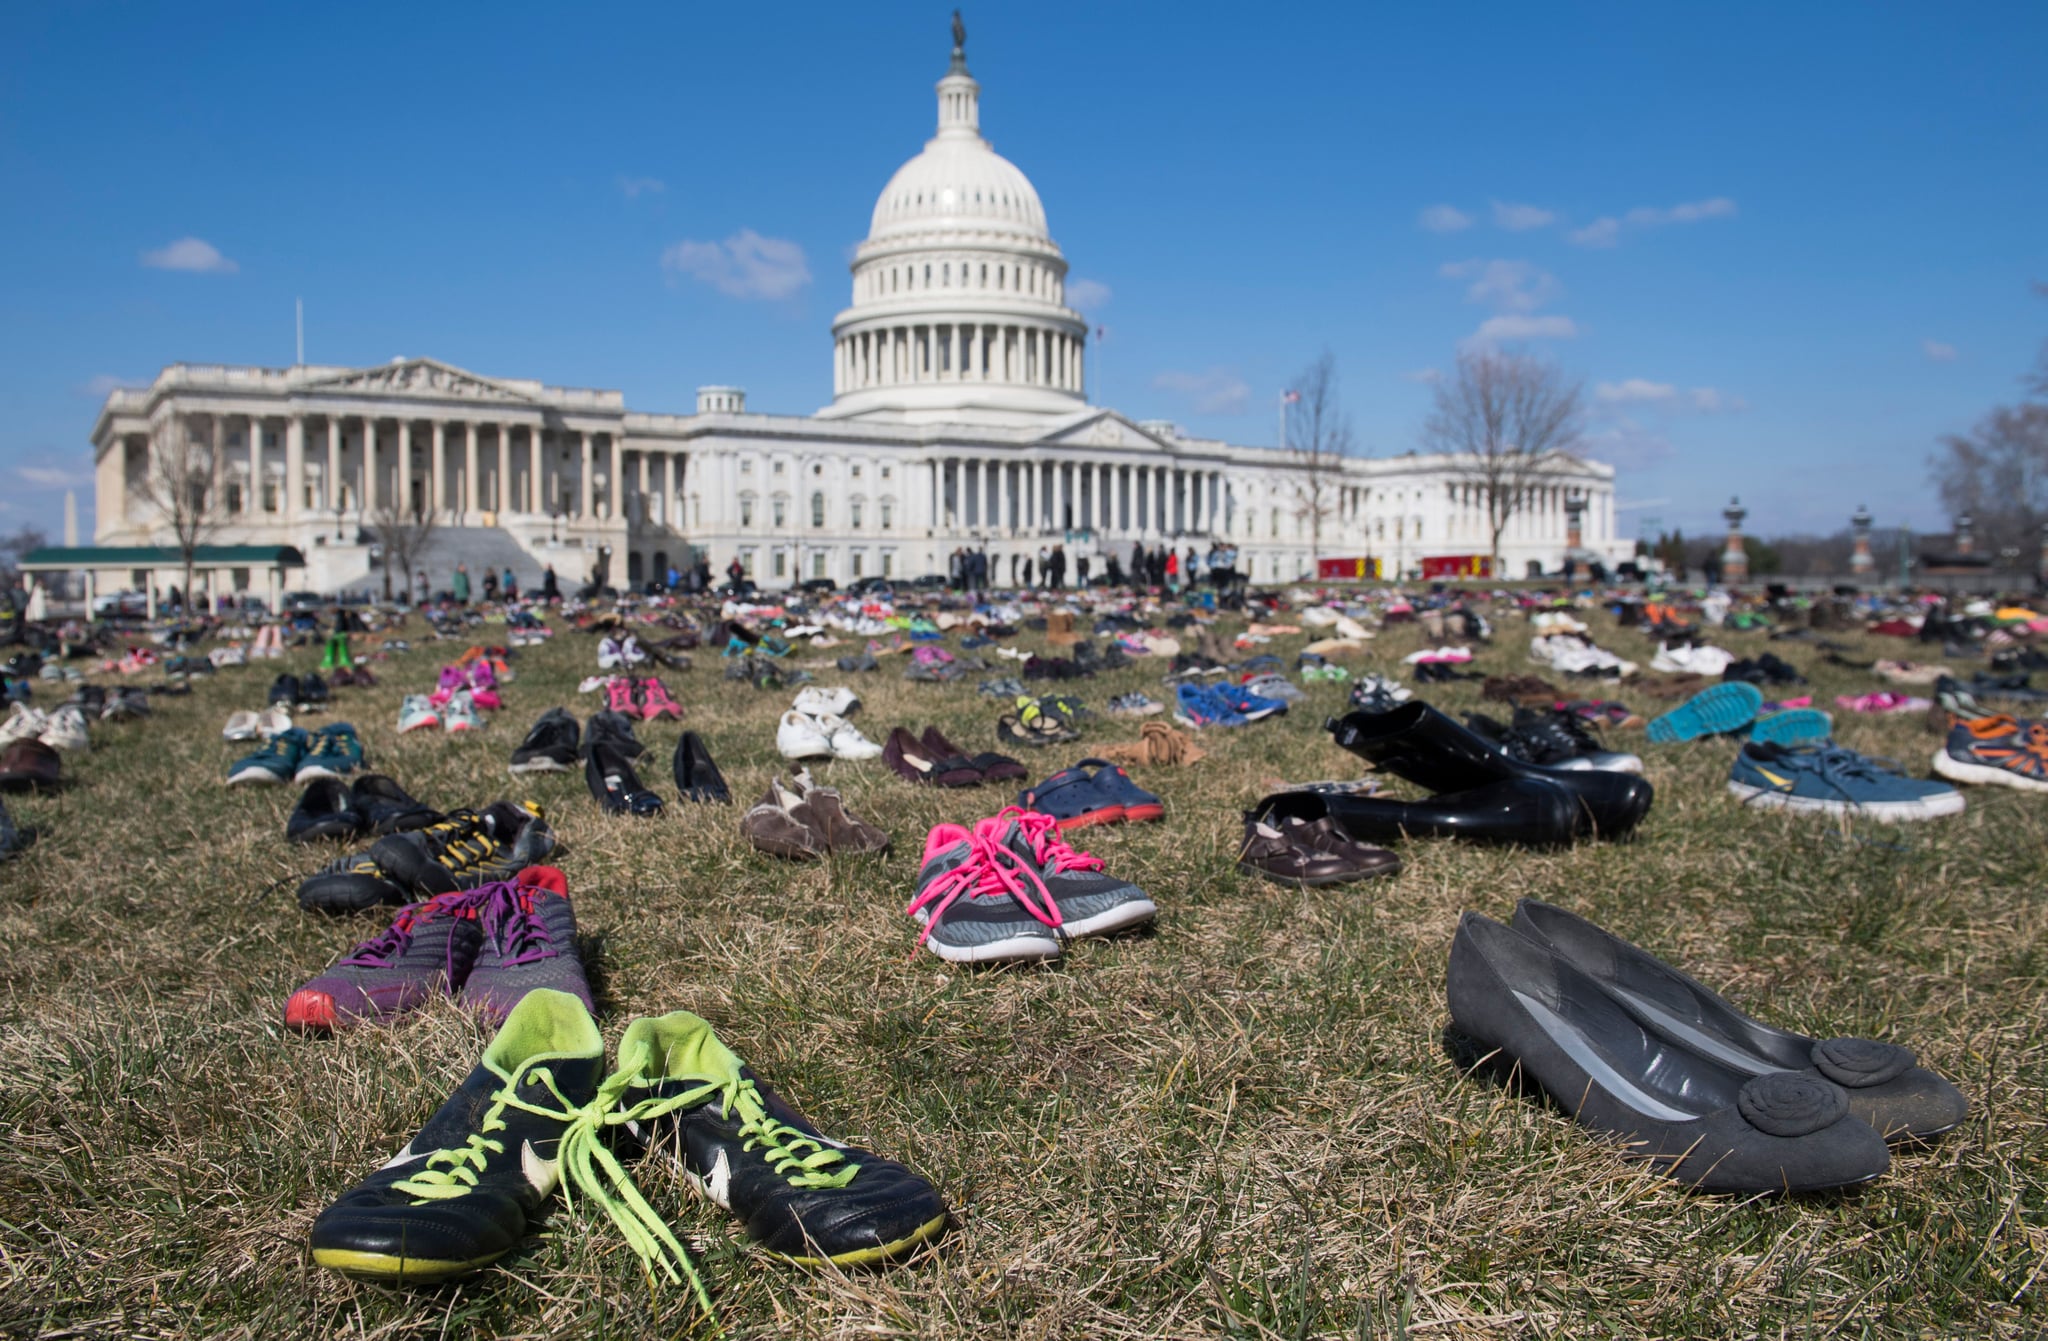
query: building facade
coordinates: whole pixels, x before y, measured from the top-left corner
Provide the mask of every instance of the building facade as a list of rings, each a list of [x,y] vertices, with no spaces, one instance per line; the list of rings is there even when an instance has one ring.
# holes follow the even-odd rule
[[[161,544],[164,528],[153,498],[152,452],[178,434],[205,447],[214,467],[219,544],[296,546],[308,560],[294,580],[321,592],[375,581],[378,520],[431,515],[427,565],[440,587],[455,563],[510,568],[526,583],[550,565],[571,586],[602,565],[611,582],[656,580],[702,553],[720,571],[736,557],[761,586],[942,574],[954,549],[987,548],[995,582],[1012,582],[1045,545],[1063,543],[1070,557],[1127,558],[1133,546],[1230,544],[1257,583],[1313,576],[1313,557],[1370,557],[1390,576],[1441,558],[1490,552],[1483,494],[1468,463],[1444,456],[1357,457],[1312,477],[1285,451],[1193,437],[1164,421],[1136,421],[1087,400],[1087,320],[1065,303],[1066,265],[1032,183],[979,133],[979,87],[958,46],[938,90],[938,133],[888,181],[852,263],[852,302],[832,323],[833,402],[809,416],[750,413],[741,388],[704,386],[690,414],[630,411],[620,393],[482,376],[426,357],[366,368],[171,365],[148,387],[113,391],[93,427],[99,545]],[[1501,545],[1509,575],[1559,571],[1567,554],[1571,513],[1582,514],[1581,554],[1611,564],[1633,548],[1616,540],[1612,467],[1561,459],[1516,512]]]

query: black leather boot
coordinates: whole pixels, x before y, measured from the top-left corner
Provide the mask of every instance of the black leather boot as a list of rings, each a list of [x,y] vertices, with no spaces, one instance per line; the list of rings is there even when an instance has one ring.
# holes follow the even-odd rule
[[[1457,793],[1507,779],[1538,779],[1562,787],[1579,802],[1578,833],[1583,836],[1614,838],[1630,832],[1649,811],[1654,793],[1649,781],[1635,775],[1599,770],[1563,770],[1525,763],[1515,759],[1424,702],[1410,701],[1384,713],[1353,711],[1325,723],[1339,745],[1384,770],[1438,793]]]
[[[1266,822],[1297,818],[1312,823],[1327,816],[1359,842],[1382,843],[1420,837],[1454,837],[1471,841],[1546,846],[1571,843],[1582,807],[1571,793],[1547,780],[1534,778],[1509,778],[1472,789],[1416,801],[1304,791],[1275,792],[1262,799],[1251,815]]]

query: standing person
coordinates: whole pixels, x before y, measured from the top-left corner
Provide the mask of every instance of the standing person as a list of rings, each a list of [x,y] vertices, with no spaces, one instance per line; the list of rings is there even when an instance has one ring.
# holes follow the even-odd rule
[[[544,571],[542,586],[540,595],[543,602],[554,602],[560,600],[559,581],[555,570],[550,563]]]
[[[1169,591],[1177,591],[1178,586],[1179,566],[1178,556],[1169,548],[1165,550],[1164,569],[1164,584]]]
[[[1118,560],[1113,549],[1107,556],[1105,566],[1105,580],[1110,587],[1119,587],[1123,585],[1123,574]]]
[[[428,603],[430,588],[430,581],[426,571],[422,568],[415,575],[415,580],[417,593],[416,604],[422,607]]]
[[[1141,542],[1133,541],[1130,562],[1130,576],[1134,585],[1143,585],[1146,578],[1145,552]]]
[[[495,602],[499,591],[499,580],[495,571],[487,566],[482,579],[482,588],[483,598],[486,603]]]
[[[1063,544],[1055,543],[1052,547],[1050,559],[1052,567],[1050,584],[1053,590],[1058,591],[1064,590],[1066,576],[1067,560]]]
[[[710,589],[712,573],[707,557],[700,554],[693,568],[695,590],[700,593]]]
[[[1022,557],[1022,587],[1027,590],[1033,586],[1033,559],[1028,553]]]
[[[1037,557],[1040,584],[1049,586],[1051,581],[1051,552],[1046,546],[1041,545]]]
[[[1086,589],[1089,583],[1091,560],[1087,555],[1081,555],[1076,558],[1077,589]]]
[[[728,581],[731,585],[735,594],[741,590],[746,575],[744,566],[737,554],[725,570]]]
[[[1197,552],[1193,546],[1189,545],[1184,554],[1181,567],[1183,586],[1192,590],[1198,583],[1202,574]]]
[[[457,604],[464,606],[469,605],[471,594],[471,586],[470,577],[465,563],[458,563],[452,579],[453,596]]]

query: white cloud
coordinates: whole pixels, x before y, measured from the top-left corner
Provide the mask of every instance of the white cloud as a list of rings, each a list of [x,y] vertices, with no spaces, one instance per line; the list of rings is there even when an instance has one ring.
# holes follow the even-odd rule
[[[666,189],[665,183],[659,179],[651,177],[634,177],[622,175],[616,179],[618,187],[627,200],[633,200],[644,194],[663,194]]]
[[[1426,385],[1433,385],[1441,379],[1441,372],[1436,367],[1427,367],[1421,369],[1400,373],[1401,380]]]
[[[91,482],[91,472],[67,470],[43,466],[20,466],[15,469],[18,477],[31,486],[48,489],[80,487]]]
[[[1560,295],[1562,288],[1553,275],[1526,261],[1475,259],[1444,264],[1439,271],[1442,277],[1468,281],[1467,301],[1489,306],[1500,312],[1528,313],[1533,311]]]
[[[1711,387],[1696,387],[1689,390],[1688,397],[1693,411],[1707,414],[1727,412],[1737,412],[1747,409],[1747,402],[1741,398]]]
[[[1604,462],[1625,470],[1642,469],[1677,456],[1678,449],[1666,435],[1623,418],[1611,426],[1587,436],[1584,454],[1592,459]]]
[[[1595,400],[1607,403],[1668,403],[1678,395],[1678,389],[1671,384],[1653,382],[1646,379],[1633,378],[1617,383],[1599,383],[1595,389]]]
[[[1065,294],[1068,304],[1075,309],[1085,311],[1097,311],[1109,305],[1112,293],[1109,285],[1087,278],[1078,278],[1067,282]]]
[[[236,273],[240,267],[235,262],[224,256],[211,244],[196,237],[186,237],[177,240],[160,249],[144,252],[139,260],[145,267],[196,273]]]
[[[1604,216],[1568,234],[1568,239],[1578,245],[1599,248],[1613,247],[1618,244],[1624,232],[1735,217],[1738,213],[1737,203],[1724,195],[1665,207],[1637,207],[1618,217]]]
[[[1559,315],[1540,316],[1520,314],[1509,314],[1488,318],[1468,339],[1467,344],[1484,345],[1506,341],[1536,339],[1568,339],[1576,337],[1578,329],[1572,319]]]
[[[663,251],[660,262],[663,270],[697,279],[734,298],[745,300],[776,300],[790,297],[812,280],[802,247],[794,241],[764,237],[750,228],[743,228],[723,242],[681,241]]]
[[[1439,204],[1423,209],[1418,216],[1418,226],[1427,231],[1442,234],[1461,231],[1472,226],[1474,220],[1471,215],[1448,204]]]
[[[104,399],[114,390],[147,385],[146,381],[125,378],[112,374],[102,373],[94,376],[77,388],[80,394],[96,399]]]
[[[1737,412],[1747,408],[1745,400],[1713,387],[1695,387],[1685,391],[1673,384],[1656,382],[1640,378],[1633,378],[1618,382],[1597,383],[1594,392],[1595,401],[1605,406],[1636,405],[1653,407],[1674,413],[1688,412],[1706,414]]]
[[[1922,353],[1929,361],[1939,363],[1951,363],[1956,361],[1960,353],[1954,345],[1931,339],[1926,339],[1921,342]]]
[[[1525,231],[1546,227],[1557,220],[1556,212],[1529,204],[1494,201],[1492,205],[1493,221],[1497,227],[1510,231]]]
[[[1249,403],[1250,388],[1242,378],[1226,368],[1213,368],[1203,372],[1167,371],[1156,376],[1151,384],[1155,389],[1176,393],[1187,398],[1196,412],[1211,414],[1230,414],[1243,412]]]

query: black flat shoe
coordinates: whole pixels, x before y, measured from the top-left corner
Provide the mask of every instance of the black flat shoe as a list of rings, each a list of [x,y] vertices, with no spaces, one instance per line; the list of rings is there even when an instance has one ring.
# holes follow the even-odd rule
[[[1510,778],[1466,791],[1412,801],[1373,796],[1337,794],[1317,791],[1288,791],[1267,795],[1252,812],[1255,818],[1271,822],[1295,818],[1311,823],[1327,817],[1357,841],[1376,844],[1425,837],[1461,838],[1470,841],[1541,846],[1563,845],[1572,841],[1580,806],[1566,790],[1538,778]]]
[[[608,814],[629,814],[645,817],[657,814],[664,808],[662,800],[643,786],[626,758],[611,743],[600,741],[589,748],[585,763],[586,782],[593,796]]]
[[[674,777],[682,800],[686,802],[730,804],[732,799],[727,785],[700,736],[695,731],[686,731],[678,742],[673,761]]]
[[[1661,1174],[1710,1192],[1808,1191],[1865,1184],[1889,1168],[1889,1151],[1876,1130],[1852,1115],[1841,1087],[1812,1074],[1780,1071],[1757,1075],[1733,1069],[1645,1029],[1600,984],[1540,943],[1479,914],[1466,912],[1453,939],[1447,983],[1450,1011],[1457,1029],[1499,1054],[1493,1060],[1536,1082],[1568,1116],[1594,1132],[1622,1140],[1625,1155],[1652,1160]]]
[[[363,815],[353,804],[349,785],[337,777],[317,777],[310,782],[287,821],[286,836],[288,841],[299,843],[354,839],[367,828]]]
[[[1462,792],[1507,779],[1540,779],[1562,787],[1580,804],[1576,827],[1581,836],[1615,838],[1632,831],[1652,807],[1653,787],[1642,777],[1604,770],[1570,770],[1550,768],[1517,760],[1427,704],[1415,699],[1380,714],[1354,710],[1325,724],[1339,745],[1382,769],[1436,792]]]
[[[1519,933],[1536,940],[1599,983],[1632,1016],[1652,1031],[1752,1076],[1787,1070],[1826,1078],[1844,1089],[1851,1113],[1894,1143],[1935,1138],[1959,1125],[1969,1111],[1966,1097],[1944,1078],[1917,1065],[1913,1051],[1894,1044],[1853,1037],[1818,1040],[1768,1025],[1749,1017],[1707,987],[1640,948],[1561,908],[1525,897],[1518,904],[1513,925]]]

